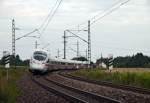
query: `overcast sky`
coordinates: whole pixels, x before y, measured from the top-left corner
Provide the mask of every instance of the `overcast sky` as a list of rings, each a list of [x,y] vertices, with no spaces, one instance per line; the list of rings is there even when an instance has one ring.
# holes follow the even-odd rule
[[[145,54],[150,56],[150,45],[149,47],[150,41],[150,0],[132,0],[107,16],[93,24],[91,28],[92,50],[92,59],[94,60],[99,58],[101,53],[106,57],[108,54],[112,54],[116,57],[117,56],[123,56],[136,54],[137,52],[141,52]],[[98,14],[100,14],[114,4],[122,0],[63,0],[63,1],[54,17],[48,26],[46,30],[42,35],[41,39],[37,41],[42,45],[40,47],[49,43],[49,45],[47,48],[50,52],[52,56],[56,56],[58,48],[60,51],[60,53],[63,57],[63,31],[66,29],[78,29],[78,24],[85,23],[83,26],[85,27],[87,25],[87,21]],[[2,51],[7,50],[11,51],[11,21],[14,17],[16,23],[16,27],[21,29],[16,31],[16,37],[19,37],[39,27],[47,16],[50,11],[56,0],[0,0],[0,56],[2,56]],[[20,55],[24,59],[29,58],[35,46],[36,38],[24,38],[16,41],[16,53]],[[76,50],[76,46],[77,38],[68,38],[67,50],[67,54],[68,58],[72,58],[77,54],[69,49],[72,48]],[[80,40],[78,40],[80,44],[80,54],[84,56],[85,55],[85,51],[87,47],[86,43],[85,43]],[[87,39],[87,32],[80,32],[78,35],[86,39]],[[31,35],[38,35],[38,33],[35,33]],[[71,35],[68,32],[67,35]]]

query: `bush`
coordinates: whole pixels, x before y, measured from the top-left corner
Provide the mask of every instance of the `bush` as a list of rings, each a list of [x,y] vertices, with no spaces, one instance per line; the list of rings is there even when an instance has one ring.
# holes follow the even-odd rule
[[[91,69],[90,70],[88,69],[89,70],[83,69],[85,70],[74,71],[76,72],[71,73],[71,75],[76,76],[78,76],[94,80],[102,81],[106,81],[111,82],[115,84],[119,84],[128,85],[141,87],[145,88],[149,88],[150,90],[150,72],[141,71],[131,72],[108,72],[97,69],[93,69],[95,70]]]
[[[0,88],[1,86],[0,91],[0,103],[16,103],[18,96],[22,95],[21,94],[20,88],[17,86],[16,81],[25,73],[25,69],[9,69],[9,79],[7,82],[6,74],[6,70],[4,69],[0,69]]]

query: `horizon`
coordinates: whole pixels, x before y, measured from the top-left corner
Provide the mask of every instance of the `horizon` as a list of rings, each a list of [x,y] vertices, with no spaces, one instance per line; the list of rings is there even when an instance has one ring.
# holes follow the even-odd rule
[[[110,54],[113,54],[114,57],[120,56],[133,55],[141,52],[145,55],[150,56],[150,46],[149,48],[150,40],[150,13],[149,15],[150,9],[150,0],[131,0],[130,1],[108,15],[101,19],[91,26],[92,53],[92,61],[94,61],[101,56],[101,52],[105,58]],[[88,0],[75,0],[77,1],[69,0],[64,0],[58,9],[52,20],[49,24],[39,40],[33,38],[24,38],[16,42],[16,53],[23,59],[29,58],[35,46],[35,41],[37,40],[41,45],[38,47],[41,48],[46,45],[49,44],[47,48],[53,56],[57,56],[57,51],[59,48],[61,57],[63,58],[63,38],[62,38],[64,30],[69,29],[78,29],[78,24],[84,23],[83,27],[81,26],[80,28],[87,26],[87,21],[92,18],[99,14],[103,15],[103,11],[107,10],[109,8],[116,3],[126,1],[128,0],[112,0],[108,1],[102,0],[100,1],[96,0],[92,1]],[[1,29],[0,34],[1,41],[0,42],[0,57],[3,51],[11,51],[11,25],[13,17],[15,20],[16,27],[21,30],[16,30],[16,38],[17,38],[38,28],[43,22],[49,13],[55,2],[56,1],[50,0],[37,1],[33,0],[28,1],[18,0],[11,0],[13,1],[6,0],[2,0],[0,3],[0,24],[1,22],[0,29]],[[70,48],[76,49],[75,45],[78,39],[74,38],[68,38],[67,51],[67,57],[72,58],[76,56],[75,52],[70,50]],[[85,51],[87,47],[85,43],[79,40],[78,40],[80,45],[79,47],[81,56],[85,56]],[[78,35],[87,40],[87,32],[82,32],[78,34]],[[37,33],[32,34],[37,36],[39,34]],[[70,35],[69,33],[66,35]]]

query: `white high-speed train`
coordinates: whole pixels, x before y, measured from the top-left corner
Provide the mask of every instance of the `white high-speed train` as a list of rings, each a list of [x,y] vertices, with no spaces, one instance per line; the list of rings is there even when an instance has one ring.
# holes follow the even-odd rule
[[[85,68],[87,67],[87,63],[85,62],[78,61],[72,60],[61,59],[55,58],[51,58],[48,52],[48,51],[40,49],[36,49],[33,53],[30,60],[30,66],[29,71],[34,72],[47,72],[49,69],[49,71],[53,70],[62,69],[72,69]]]

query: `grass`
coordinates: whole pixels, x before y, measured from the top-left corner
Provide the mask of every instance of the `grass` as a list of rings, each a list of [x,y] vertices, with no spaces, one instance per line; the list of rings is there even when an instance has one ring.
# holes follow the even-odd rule
[[[2,67],[0,67],[0,103],[15,103],[17,102],[17,98],[21,95],[21,91],[19,87],[17,85],[17,80],[25,73],[25,69],[24,68],[14,69],[9,69],[9,77],[7,81],[7,78],[6,73],[7,75],[6,69],[5,69]]]
[[[71,75],[76,76],[78,76],[93,80],[103,81],[107,81],[111,82],[115,84],[119,84],[128,85],[135,86],[139,87],[146,88],[150,89],[150,71],[141,70],[137,71],[139,70],[133,71],[135,70],[130,71],[126,71],[122,72],[121,70],[121,72],[117,71],[110,72],[98,69],[82,69],[84,70],[79,70],[72,73],[71,74]]]

